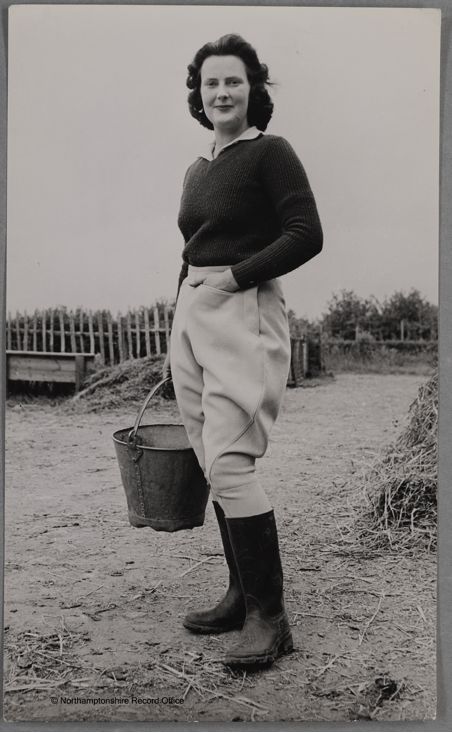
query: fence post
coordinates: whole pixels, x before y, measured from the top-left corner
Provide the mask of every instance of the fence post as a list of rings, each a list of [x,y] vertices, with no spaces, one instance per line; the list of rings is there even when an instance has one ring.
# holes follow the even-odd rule
[[[160,327],[159,322],[159,318],[158,307],[155,305],[153,310],[154,316],[154,328],[155,338],[156,352],[159,356],[161,353],[160,334],[159,329]]]
[[[105,351],[104,338],[103,327],[102,312],[98,310],[97,314],[97,318],[98,332],[101,360],[102,364],[105,365]]]
[[[303,378],[303,357],[300,358],[300,354],[301,338],[297,337],[293,337],[291,340],[291,370],[294,386],[297,387]]]
[[[124,346],[123,335],[122,320],[122,316],[120,311],[117,316],[118,343],[119,357],[120,362],[124,362]]]
[[[50,309],[50,321],[49,325],[50,329],[50,350],[53,354],[54,350],[54,313],[53,309]]]
[[[43,352],[47,352],[47,337],[46,326],[47,312],[48,311],[44,310],[41,312],[42,326],[42,348]]]
[[[144,309],[145,337],[146,349],[146,355],[149,356],[151,355],[150,332],[149,313],[149,311],[147,307],[146,306]]]
[[[110,363],[112,366],[115,362],[114,354],[113,335],[112,318],[110,310],[107,315],[108,338],[109,352]]]
[[[167,305],[165,305],[164,308],[164,320],[165,324],[166,346],[166,353],[170,352],[169,351],[170,339],[169,316],[169,310]]]
[[[24,311],[24,317],[23,315],[24,321],[24,326],[23,345],[23,350],[26,351],[28,350],[28,316],[26,311]]]
[[[83,355],[84,351],[84,341],[83,336],[84,322],[84,318],[82,309],[80,307],[79,314],[79,335],[80,351]]]
[[[11,314],[12,313],[8,312],[7,331],[7,346],[8,350],[12,350],[12,321]]]
[[[132,359],[134,355],[133,352],[132,336],[131,317],[130,310],[129,310],[126,317],[127,329],[128,351],[128,357]]]
[[[134,310],[133,313],[135,320],[135,324],[136,346],[136,355],[139,359],[141,355],[141,350],[140,327],[140,314],[139,310]]]
[[[19,314],[17,310],[16,312],[16,339],[18,347],[18,350],[22,350],[22,344],[20,332],[20,325]]]
[[[309,370],[309,347],[307,335],[305,334],[302,341],[302,362],[303,366],[302,368],[303,374],[303,378],[305,378]]]
[[[70,322],[70,331],[71,349],[72,353],[76,353],[77,350],[76,343],[75,324],[73,312],[71,309],[69,316]]]
[[[34,311],[33,320],[33,351],[35,352],[38,350],[37,345],[37,310]]]
[[[63,314],[61,310],[59,312],[60,334],[60,351],[64,353],[65,351],[65,338],[64,323]]]
[[[93,315],[91,310],[89,310],[88,319],[88,324],[90,343],[90,351],[91,353],[95,353],[95,339],[94,334]]]

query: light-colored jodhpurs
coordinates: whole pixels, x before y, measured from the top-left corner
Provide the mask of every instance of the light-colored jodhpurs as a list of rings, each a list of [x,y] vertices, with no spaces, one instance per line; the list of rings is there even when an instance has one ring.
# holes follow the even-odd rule
[[[227,517],[251,516],[269,511],[272,507],[255,474],[255,460],[264,454],[268,444],[269,433],[277,417],[285,391],[290,364],[290,340],[284,299],[279,279],[273,279],[250,289],[228,292],[202,284],[195,287],[189,284],[194,274],[223,271],[226,267],[190,267],[179,293],[171,335],[171,370],[178,405],[189,439],[210,486],[213,497],[222,507]]]

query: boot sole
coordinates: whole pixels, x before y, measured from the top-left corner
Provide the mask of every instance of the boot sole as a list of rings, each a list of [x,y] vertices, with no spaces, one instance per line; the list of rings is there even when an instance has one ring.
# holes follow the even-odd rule
[[[280,656],[291,653],[294,649],[292,636],[289,631],[278,643],[275,648],[261,655],[245,656],[236,656],[230,655],[225,658],[224,663],[231,668],[244,667],[262,667],[271,665]]]
[[[236,630],[240,630],[243,626],[244,621],[226,625],[220,626],[215,626],[199,625],[188,621],[184,621],[183,625],[185,628],[193,633],[202,635],[217,634],[225,633],[231,631]]]

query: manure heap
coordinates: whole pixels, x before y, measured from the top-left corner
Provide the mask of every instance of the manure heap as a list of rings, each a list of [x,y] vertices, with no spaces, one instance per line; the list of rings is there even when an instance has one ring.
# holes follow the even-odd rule
[[[410,420],[406,428],[394,443],[387,447],[365,475],[364,487],[372,509],[366,518],[375,541],[379,544],[408,548],[419,544],[433,548],[436,544],[438,461],[437,441],[438,437],[438,375],[436,371],[433,376],[419,388],[418,396],[411,405],[409,409]]]
[[[127,360],[116,365],[101,368],[92,373],[85,382],[82,390],[71,399],[67,407],[82,412],[97,412],[107,409],[123,408],[143,401],[152,388],[162,379],[162,372],[163,358],[159,356],[154,356]],[[174,396],[172,385],[164,385],[159,392],[159,397],[171,400]]]

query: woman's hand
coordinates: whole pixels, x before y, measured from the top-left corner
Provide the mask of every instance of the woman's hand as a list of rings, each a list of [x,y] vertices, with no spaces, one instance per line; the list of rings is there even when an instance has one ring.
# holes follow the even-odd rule
[[[230,292],[234,292],[240,289],[238,284],[234,277],[230,268],[222,272],[212,272],[205,276],[199,275],[194,275],[190,277],[189,283],[193,288],[203,284],[222,290]]]
[[[168,351],[163,364],[162,367],[162,377],[163,379],[170,378],[171,376],[170,352]]]

